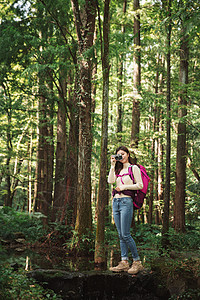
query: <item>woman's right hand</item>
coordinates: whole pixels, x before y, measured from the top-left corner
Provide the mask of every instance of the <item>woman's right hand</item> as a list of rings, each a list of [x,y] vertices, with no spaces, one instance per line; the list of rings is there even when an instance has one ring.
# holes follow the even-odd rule
[[[116,161],[115,157],[111,156],[111,166],[115,166],[116,162]]]

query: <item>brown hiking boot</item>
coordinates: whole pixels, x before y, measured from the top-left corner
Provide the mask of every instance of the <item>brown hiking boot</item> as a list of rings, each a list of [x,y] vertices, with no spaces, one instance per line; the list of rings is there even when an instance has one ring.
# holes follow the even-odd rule
[[[125,261],[120,261],[118,265],[116,267],[112,267],[108,270],[115,272],[126,272],[128,271],[130,267],[129,268],[129,263]]]
[[[138,273],[138,272],[143,270],[144,268],[142,265],[141,261],[134,261],[131,267],[128,271],[128,273],[133,275]]]

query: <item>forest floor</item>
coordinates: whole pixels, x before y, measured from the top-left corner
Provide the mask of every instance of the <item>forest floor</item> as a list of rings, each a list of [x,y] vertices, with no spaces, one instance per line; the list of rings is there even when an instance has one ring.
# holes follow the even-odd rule
[[[120,253],[118,237],[115,227],[111,225],[107,227],[105,231],[106,245],[106,253],[107,261],[103,268],[99,268],[94,262],[94,243],[95,236],[91,236],[88,244],[83,240],[79,250],[84,250],[81,256],[81,251],[77,251],[77,244],[72,246],[73,240],[69,238],[69,233],[62,229],[55,231],[43,231],[41,224],[36,220],[31,220],[27,217],[10,210],[7,212],[0,212],[0,221],[1,225],[0,234],[0,287],[2,287],[0,294],[0,298],[8,300],[12,299],[47,299],[45,295],[51,295],[51,299],[62,299],[53,291],[42,287],[27,277],[27,273],[31,272],[38,269],[46,270],[58,270],[71,273],[82,272],[92,272],[96,271],[104,273],[111,266],[117,264],[120,259]],[[200,257],[199,246],[200,234],[198,228],[188,226],[186,234],[175,233],[173,229],[170,229],[169,240],[170,238],[170,247],[165,251],[161,246],[161,227],[154,225],[140,224],[133,231],[133,235],[137,244],[141,259],[145,267],[146,273],[144,275],[146,281],[150,277],[155,276],[163,281],[163,286],[169,290],[171,299],[200,299]],[[30,290],[30,286],[34,287],[32,292],[33,296],[28,298],[25,297],[26,293]],[[91,248],[83,249],[85,245],[91,245]],[[37,298],[37,294],[44,295],[39,298]]]
[[[86,256],[75,256],[61,247],[51,245],[51,248],[47,245],[37,243],[37,247],[31,244],[25,245],[18,237],[18,242],[12,241],[11,245],[4,245],[1,254],[1,258],[3,258],[4,264],[8,263],[12,270],[11,275],[18,274],[22,271],[29,275],[29,279],[35,279],[42,287],[46,281],[45,291],[50,289],[60,297],[54,299],[67,299],[68,295],[73,291],[74,295],[79,291],[83,285],[88,287],[87,293],[91,292],[93,283],[95,280],[95,286],[100,286],[108,290],[108,288],[105,282],[119,281],[119,277],[113,276],[108,270],[111,264],[115,265],[119,260],[119,253],[116,248],[116,254],[108,253],[108,259],[105,266],[100,268],[95,265],[92,252]],[[134,294],[141,283],[146,288],[139,293],[147,294],[149,300],[158,297],[154,299],[190,299],[195,300],[199,299],[200,293],[200,256],[198,251],[170,251],[167,256],[166,253],[162,255],[154,249],[139,248],[145,268],[145,272],[136,276],[138,280],[134,279]],[[127,288],[133,292],[133,281],[125,278],[127,274],[121,274],[120,281],[123,287],[123,281],[129,282],[124,292],[127,295],[125,299],[132,299],[132,294],[127,293]],[[58,289],[62,284],[65,292],[59,293]],[[72,284],[76,279],[76,287]],[[77,276],[81,279],[77,283]],[[66,290],[66,286],[70,286],[69,290]],[[114,289],[112,293],[118,293]],[[52,276],[56,277],[52,281]],[[84,292],[86,293],[85,287]]]

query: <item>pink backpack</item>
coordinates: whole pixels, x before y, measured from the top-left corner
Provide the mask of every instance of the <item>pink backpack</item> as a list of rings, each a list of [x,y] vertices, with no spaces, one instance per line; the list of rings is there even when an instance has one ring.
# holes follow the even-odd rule
[[[143,182],[143,189],[139,190],[125,190],[124,189],[123,194],[131,196],[133,200],[133,203],[136,209],[140,209],[142,206],[144,202],[144,199],[146,195],[148,189],[148,185],[150,180],[149,176],[147,174],[145,167],[141,165],[136,165],[140,168],[142,180]],[[128,173],[126,174],[121,175],[117,175],[117,177],[122,177],[126,175],[129,175],[133,181],[134,184],[135,182],[132,170],[132,164],[128,169]],[[117,192],[115,189],[113,192],[113,197],[116,193],[120,193],[122,192]],[[121,180],[124,185],[122,178],[121,179]]]
[[[150,180],[149,176],[147,174],[145,167],[141,165],[138,165],[139,169],[140,168],[142,180],[143,182],[143,189],[134,191],[135,193],[135,195],[133,201],[134,206],[138,209],[140,209],[142,206],[144,202],[144,199],[146,195],[148,189],[148,185]],[[132,170],[132,166],[130,166],[129,169],[129,174],[134,183],[135,183]]]

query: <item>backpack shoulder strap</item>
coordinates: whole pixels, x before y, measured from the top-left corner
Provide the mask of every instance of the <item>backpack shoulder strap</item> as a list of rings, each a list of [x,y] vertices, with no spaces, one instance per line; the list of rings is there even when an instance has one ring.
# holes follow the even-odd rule
[[[129,165],[128,171],[130,172],[128,173],[131,178],[134,184],[135,182],[132,169],[133,165],[131,165],[130,167]]]

